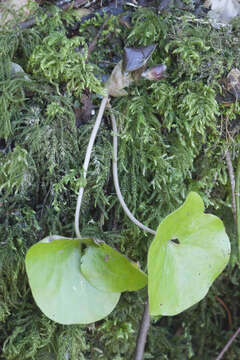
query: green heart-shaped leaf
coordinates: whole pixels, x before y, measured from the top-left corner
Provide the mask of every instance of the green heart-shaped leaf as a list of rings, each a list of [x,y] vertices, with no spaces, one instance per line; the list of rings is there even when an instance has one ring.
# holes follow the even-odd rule
[[[159,226],[155,237],[149,249],[148,257],[149,291],[150,315],[176,315],[199,301],[205,296],[214,280],[223,270],[228,262],[230,254],[230,243],[222,222],[218,217],[208,214],[204,214],[204,205],[200,196],[196,193],[191,192],[188,196],[183,205],[178,209],[165,218]]]
[[[54,235],[44,239],[44,242],[40,242],[32,246],[28,251],[26,257],[26,268],[29,281],[33,296],[37,304],[46,316],[55,321],[62,324],[72,324],[79,323],[84,324],[94,322],[103,318],[109,314],[114,308],[119,300],[120,292],[112,293],[102,292],[93,287],[80,272],[81,252],[81,245],[82,239],[63,239]],[[46,243],[46,239],[55,239]]]
[[[132,291],[137,290],[143,287],[147,284],[147,276],[138,268],[137,264],[131,262],[123,255],[103,242],[98,242],[94,246],[90,246],[85,250],[85,254],[81,260],[81,271],[88,281],[99,290],[109,292],[115,292]]]

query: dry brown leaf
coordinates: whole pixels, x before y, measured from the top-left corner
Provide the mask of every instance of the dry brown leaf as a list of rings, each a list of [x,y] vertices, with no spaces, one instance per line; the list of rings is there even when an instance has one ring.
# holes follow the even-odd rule
[[[133,80],[132,81],[131,76],[128,72],[123,73],[122,68],[122,59],[115,67],[112,72],[110,77],[106,83],[106,88],[110,96],[117,97],[126,96],[128,92],[124,90],[124,88],[129,86]]]

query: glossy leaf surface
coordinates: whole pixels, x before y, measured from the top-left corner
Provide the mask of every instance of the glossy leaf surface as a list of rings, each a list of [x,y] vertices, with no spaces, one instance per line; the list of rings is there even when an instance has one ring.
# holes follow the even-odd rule
[[[48,243],[44,242],[33,245],[28,251],[26,257],[26,268],[29,281],[33,296],[37,304],[44,314],[54,321],[63,324],[74,324],[79,323],[84,324],[94,322],[103,318],[109,314],[115,307],[120,297],[120,293],[108,293],[99,291],[89,283],[81,273],[80,270],[81,252],[79,239],[63,239],[59,238]]]
[[[205,296],[214,280],[223,270],[228,262],[230,254],[230,243],[222,222],[218,217],[208,214],[204,214],[204,205],[200,196],[196,193],[191,192],[188,196],[183,205],[178,209],[165,218],[159,226],[155,237],[149,249],[148,258],[148,270],[150,315],[175,315],[190,307],[199,301]]]
[[[133,263],[123,255],[103,242],[100,242],[94,246],[90,246],[85,250],[85,254],[82,258],[81,270],[83,274],[90,283],[99,290],[109,292],[113,292],[134,291],[144,287],[147,283],[147,275],[138,268],[137,264]]]

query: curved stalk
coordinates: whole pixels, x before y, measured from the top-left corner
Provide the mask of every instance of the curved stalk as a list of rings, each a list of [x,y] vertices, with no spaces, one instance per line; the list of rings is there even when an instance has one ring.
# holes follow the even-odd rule
[[[87,148],[84,162],[83,167],[83,175],[84,179],[86,179],[87,171],[89,164],[90,159],[92,150],[98,130],[101,122],[106,105],[108,101],[108,96],[105,96],[102,100],[96,120],[91,134]],[[81,238],[79,227],[79,217],[82,200],[83,195],[85,186],[81,186],[83,187],[80,187],[78,195],[76,208],[75,213],[75,231],[77,238]]]
[[[121,192],[118,179],[117,156],[117,149],[118,145],[117,140],[117,129],[116,120],[114,115],[111,109],[110,110],[110,115],[112,123],[113,133],[113,176],[115,188],[119,201],[120,202],[123,209],[126,214],[134,224],[135,224],[140,228],[154,235],[157,233],[153,230],[144,225],[135,218],[128,208],[125,202],[121,193]]]

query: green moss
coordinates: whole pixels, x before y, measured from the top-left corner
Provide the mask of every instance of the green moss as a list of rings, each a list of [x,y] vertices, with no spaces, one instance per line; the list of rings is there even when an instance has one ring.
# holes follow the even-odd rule
[[[127,203],[138,219],[154,229],[163,218],[180,204],[190,190],[197,190],[211,209],[224,219],[233,244],[233,260],[237,257],[231,212],[231,191],[224,156],[227,147],[231,152],[234,167],[239,155],[239,131],[237,127],[240,111],[238,103],[227,107],[219,102],[222,81],[232,66],[240,67],[239,19],[235,21],[231,33],[227,27],[216,31],[204,20],[194,18],[192,14],[179,11],[158,16],[150,9],[134,10],[131,29],[120,24],[118,18],[113,16],[108,19],[95,47],[87,62],[87,43],[93,40],[106,18],[96,17],[81,25],[79,37],[68,38],[66,27],[75,22],[74,11],[63,12],[50,7],[53,17],[42,14],[34,28],[16,31],[10,27],[0,30],[0,134],[2,149],[0,156],[0,186],[2,193],[0,201],[0,231],[1,235],[0,266],[0,342],[2,349],[1,358],[5,360],[30,359],[92,359],[131,359],[144,300],[145,291],[124,294],[114,312],[106,319],[90,326],[60,326],[47,319],[35,305],[28,284],[24,267],[26,249],[50,233],[73,236],[73,223],[77,190],[82,180],[82,165],[94,118],[76,129],[73,105],[79,104],[82,91],[91,91],[94,108],[98,108],[103,87],[99,79],[101,75],[110,73],[124,46],[139,46],[156,43],[157,47],[150,61],[151,64],[166,63],[168,67],[168,77],[160,82],[152,83],[143,80],[128,89],[128,97],[111,100],[117,118],[119,130],[119,175],[122,192]],[[146,350],[147,358],[160,359],[209,359],[215,357],[230,336],[226,313],[216,296],[224,299],[232,314],[234,328],[237,324],[239,271],[234,260],[214,286],[205,300],[177,317],[160,319],[153,322]],[[98,135],[90,166],[80,219],[82,234],[102,238],[145,267],[147,250],[152,239],[137,228],[124,214],[116,198],[111,172],[111,125],[106,115]],[[11,75],[11,61],[20,64],[30,79]],[[238,345],[232,344],[231,360],[239,359]]]
[[[67,92],[71,94],[73,93],[77,96],[81,95],[83,89],[88,88],[91,92],[103,94],[104,92],[99,81],[94,75],[94,68],[96,71],[96,67],[86,62],[87,58],[87,45],[84,39],[79,37],[68,39],[65,34],[58,31],[50,33],[50,35],[44,38],[42,44],[35,48],[30,58],[29,63],[30,70],[32,70],[35,75],[43,75],[50,83],[55,84],[58,90],[60,85],[65,84]],[[76,51],[78,48],[80,52]]]

